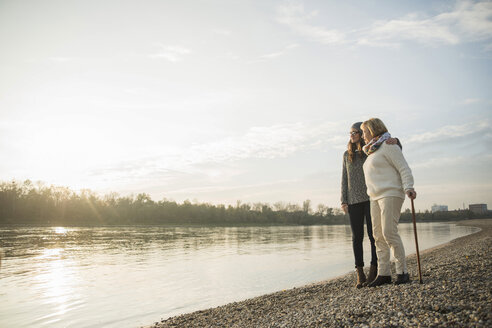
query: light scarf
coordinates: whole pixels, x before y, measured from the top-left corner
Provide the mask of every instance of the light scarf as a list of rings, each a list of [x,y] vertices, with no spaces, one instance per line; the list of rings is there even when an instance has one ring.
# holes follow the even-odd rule
[[[389,139],[391,137],[390,133],[386,132],[385,133],[378,137],[373,138],[368,144],[363,147],[363,151],[368,155],[372,154],[373,153],[378,150],[382,143]]]

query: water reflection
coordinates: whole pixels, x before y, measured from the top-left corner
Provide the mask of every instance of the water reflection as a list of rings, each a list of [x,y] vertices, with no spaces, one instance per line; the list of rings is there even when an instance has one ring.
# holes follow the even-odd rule
[[[319,226],[295,227],[120,227],[88,228],[0,227],[0,247],[4,253],[0,276],[0,326],[28,327],[34,325],[44,327],[86,326],[136,326],[149,324],[160,318],[204,308],[326,279],[353,270],[350,226]],[[442,224],[419,224],[419,242],[422,250],[471,232],[474,228]],[[411,224],[400,224],[400,231],[408,254],[414,252],[413,230]],[[370,257],[367,237],[364,244],[366,263]]]
[[[52,250],[48,250],[46,256],[50,258],[50,262],[46,263],[46,267],[40,272],[34,276],[35,284],[40,287],[41,298],[48,300],[54,304],[54,313],[51,314],[56,317],[66,313],[70,296],[72,291],[70,287],[72,285],[73,273],[67,267],[65,262],[59,258],[52,259],[55,256],[59,256],[61,249],[56,249]]]
[[[55,233],[60,234],[65,234],[67,231],[67,229],[63,227],[56,227],[55,229]]]

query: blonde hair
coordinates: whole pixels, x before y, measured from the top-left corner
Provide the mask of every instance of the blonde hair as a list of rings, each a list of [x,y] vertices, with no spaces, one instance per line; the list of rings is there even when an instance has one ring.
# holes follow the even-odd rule
[[[379,136],[380,136],[384,133],[389,131],[388,130],[384,124],[380,119],[376,118],[372,118],[368,120],[363,122],[361,126],[365,127],[369,130],[372,135],[373,138]]]

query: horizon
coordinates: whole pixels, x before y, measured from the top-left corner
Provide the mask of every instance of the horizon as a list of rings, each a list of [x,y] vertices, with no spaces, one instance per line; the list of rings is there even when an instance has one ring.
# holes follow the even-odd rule
[[[409,3],[349,1],[283,1],[279,0],[232,2],[218,0],[169,2],[150,0],[144,3],[108,0],[94,2],[64,1],[0,1],[0,40],[4,49],[0,54],[0,168],[0,181],[42,181],[48,185],[65,186],[75,191],[89,189],[101,195],[116,191],[122,196],[145,193],[158,200],[166,198],[182,203],[186,199],[203,203],[233,205],[236,201],[301,204],[305,200],[339,209],[342,156],[348,141],[348,132],[352,123],[379,116],[394,137],[399,138],[415,180],[416,210],[430,210],[435,203],[460,210],[464,204],[492,204],[491,112],[492,108],[492,1],[417,1]],[[411,207],[408,198],[401,209]]]

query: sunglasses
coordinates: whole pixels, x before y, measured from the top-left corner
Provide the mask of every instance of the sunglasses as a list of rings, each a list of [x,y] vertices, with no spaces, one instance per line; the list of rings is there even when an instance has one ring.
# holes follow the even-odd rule
[[[353,136],[359,133],[361,134],[363,134],[357,131],[352,131],[348,133],[352,136]]]

